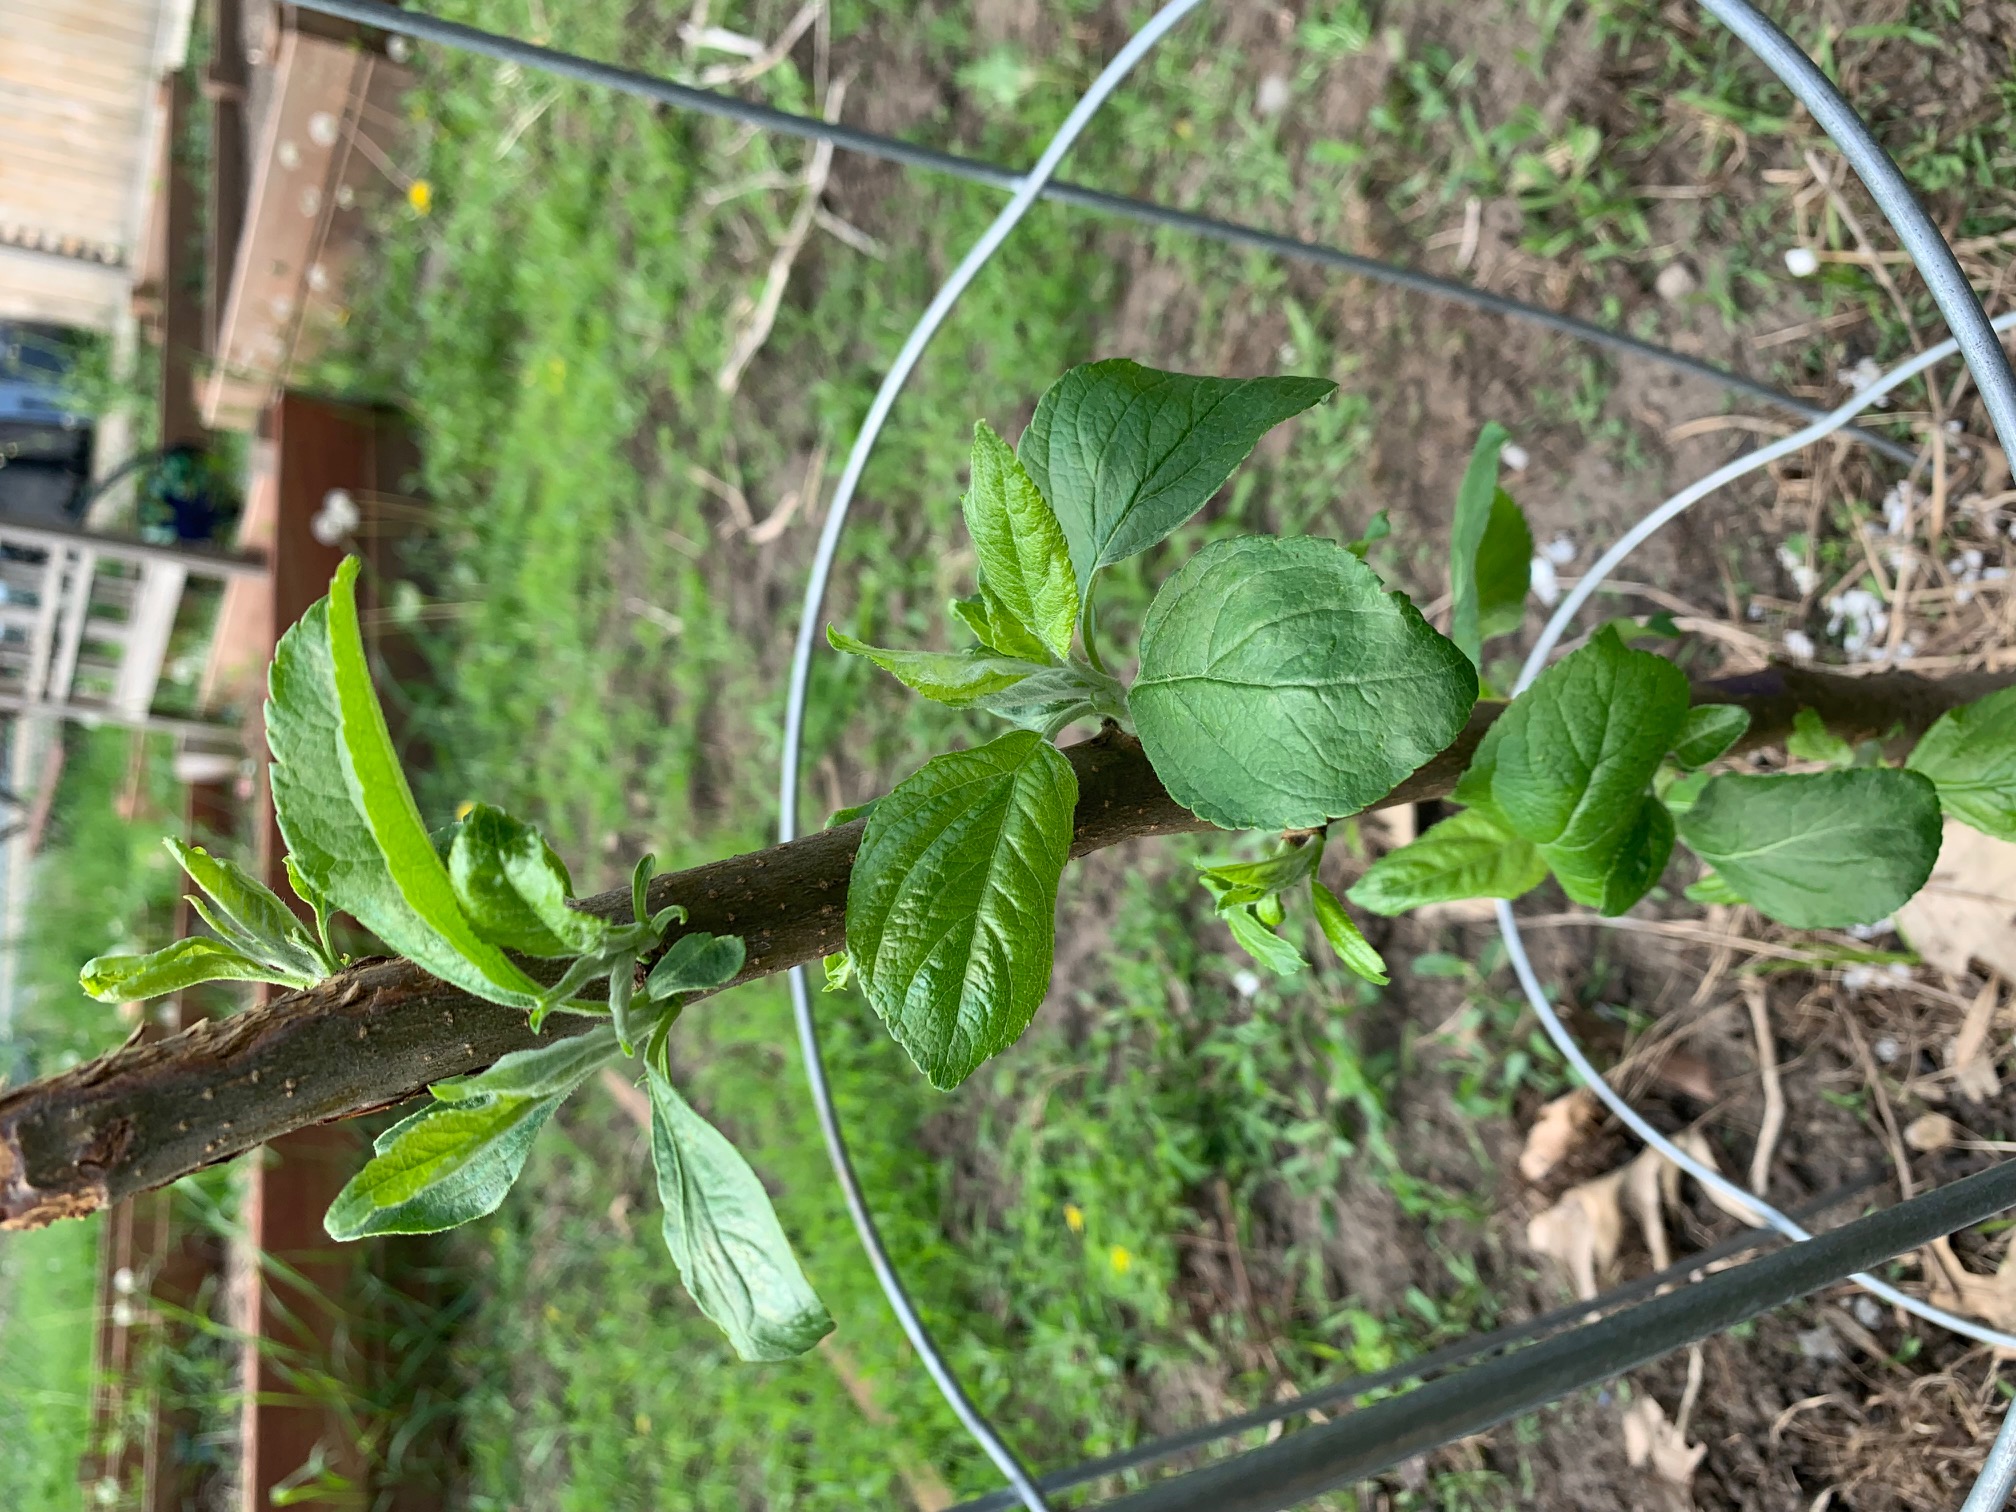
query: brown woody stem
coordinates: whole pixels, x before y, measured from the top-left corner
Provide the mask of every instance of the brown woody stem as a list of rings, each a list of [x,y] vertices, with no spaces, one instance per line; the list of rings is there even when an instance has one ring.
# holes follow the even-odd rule
[[[153,1041],[128,1044],[86,1064],[0,1095],[0,1228],[26,1228],[90,1212],[303,1127],[400,1103],[437,1080],[481,1069],[505,1053],[537,1044],[521,1012],[475,999],[400,959],[359,962],[311,989]],[[740,983],[818,959],[844,946],[844,901],[864,821],[857,820],[786,844],[654,879],[649,896],[654,911],[676,901],[689,911],[684,929],[738,934],[748,946]],[[1813,708],[1835,732],[1851,740],[1918,736],[1942,713],[2016,680],[1979,675],[1932,681],[1902,672],[1857,677],[1775,667],[1757,674],[1695,685],[1695,702],[1739,702],[1753,714],[1741,750],[1782,742],[1801,706]],[[1134,739],[1111,727],[1097,738],[1068,749],[1080,789],[1073,856],[1134,839],[1210,828],[1169,798]],[[1447,796],[1502,704],[1482,704],[1459,739],[1372,807],[1379,808]],[[589,910],[628,919],[627,888],[587,900]],[[555,1015],[546,1036],[583,1031],[593,1020]]]

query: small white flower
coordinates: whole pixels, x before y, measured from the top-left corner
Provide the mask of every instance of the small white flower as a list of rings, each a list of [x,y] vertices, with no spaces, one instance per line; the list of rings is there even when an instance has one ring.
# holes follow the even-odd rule
[[[1551,607],[1561,598],[1558,577],[1554,564],[1544,556],[1536,555],[1531,559],[1530,574],[1530,589],[1534,596],[1546,607]]]
[[[324,546],[336,546],[353,533],[361,521],[361,513],[352,495],[346,489],[330,489],[326,494],[321,509],[310,521],[311,535]]]
[[[1817,650],[1811,637],[1803,631],[1794,629],[1786,631],[1783,642],[1784,648],[1795,660],[1805,661],[1812,660]]]
[[[1566,566],[1574,561],[1579,549],[1571,538],[1565,533],[1557,533],[1555,537],[1540,549],[1542,553],[1555,567]]]
[[[1892,536],[1903,535],[1908,531],[1912,513],[1917,502],[1917,491],[1909,482],[1900,482],[1885,495],[1882,504],[1884,519],[1883,532]]]
[[[1240,968],[1232,974],[1232,985],[1239,996],[1243,999],[1252,999],[1258,992],[1262,983],[1259,976],[1250,969]]]
[[[1877,939],[1891,932],[1894,927],[1892,919],[1886,918],[1870,924],[1849,926],[1848,933],[1854,938],[1865,942]]]
[[[1801,595],[1811,594],[1817,587],[1820,580],[1818,571],[1807,565],[1802,555],[1781,544],[1776,551],[1778,561],[1791,578]]]
[[[1527,450],[1516,443],[1508,442],[1502,448],[1500,458],[1502,464],[1506,470],[1516,473],[1524,472],[1530,464],[1530,456]]]
[[[132,1302],[123,1298],[114,1303],[111,1310],[112,1320],[115,1326],[122,1329],[132,1328],[137,1318],[137,1311]]]
[[[1841,983],[1843,989],[1851,994],[1858,994],[1876,983],[1877,975],[1874,968],[1866,966],[1853,966],[1845,969],[1842,974]]]
[[[1895,1063],[1901,1052],[1901,1046],[1895,1037],[1886,1035],[1875,1040],[1872,1046],[1876,1058],[1886,1064]]]
[[[120,1296],[131,1296],[137,1288],[137,1282],[134,1273],[130,1267],[122,1266],[115,1270],[112,1279],[112,1289]]]
[[[1784,253],[1784,262],[1787,270],[1793,277],[1806,278],[1814,276],[1818,272],[1820,265],[1818,255],[1813,249],[1803,246],[1793,246]]]

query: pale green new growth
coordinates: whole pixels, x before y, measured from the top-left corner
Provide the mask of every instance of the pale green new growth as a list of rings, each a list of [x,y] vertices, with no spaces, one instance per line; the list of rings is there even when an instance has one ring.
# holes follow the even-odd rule
[[[746,1361],[776,1361],[803,1354],[834,1328],[831,1317],[803,1275],[763,1185],[731,1143],[689,1106],[655,1065],[645,1068],[652,1110],[652,1150],[663,1211],[663,1238],[690,1295]]]

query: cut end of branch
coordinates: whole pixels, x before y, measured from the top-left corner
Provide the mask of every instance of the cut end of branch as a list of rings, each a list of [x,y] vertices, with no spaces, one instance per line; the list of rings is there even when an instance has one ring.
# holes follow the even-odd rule
[[[74,1180],[57,1189],[40,1188],[28,1179],[25,1160],[11,1132],[0,1138],[0,1232],[38,1229],[67,1218],[85,1217],[110,1205],[109,1188],[103,1179],[94,1177],[82,1162],[74,1170]],[[97,1162],[97,1169],[102,1170],[104,1162]],[[112,1152],[110,1159],[116,1159],[118,1152]]]

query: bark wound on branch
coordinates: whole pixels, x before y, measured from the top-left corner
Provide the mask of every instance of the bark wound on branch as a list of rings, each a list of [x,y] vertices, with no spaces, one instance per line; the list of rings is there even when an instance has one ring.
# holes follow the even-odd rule
[[[438,1080],[482,1069],[504,1054],[589,1028],[596,1021],[555,1015],[542,1039],[529,1033],[522,1013],[470,997],[400,959],[360,961],[328,981],[225,1020],[203,1021],[173,1036],[128,1045],[71,1070],[0,1095],[0,1228],[28,1228],[93,1211],[303,1127],[398,1104]],[[865,821],[856,821],[784,845],[653,879],[650,906],[683,905],[690,915],[682,930],[740,934],[748,949],[739,983],[818,959],[843,948],[846,887]],[[1851,740],[1921,734],[1941,712],[2010,683],[2010,677],[1964,677],[1933,682],[1907,674],[1849,677],[1810,670],[1774,669],[1750,676],[1695,685],[1695,702],[1738,702],[1751,710],[1753,722],[1739,750],[1781,742],[1800,706],[1814,708],[1836,732]],[[1133,737],[1113,729],[1068,750],[1080,787],[1071,853],[1077,856],[1124,841],[1211,828],[1168,797]],[[1383,807],[1447,796],[1502,704],[1479,705],[1462,737],[1373,806]],[[589,910],[627,919],[630,899],[626,888],[587,901]]]

